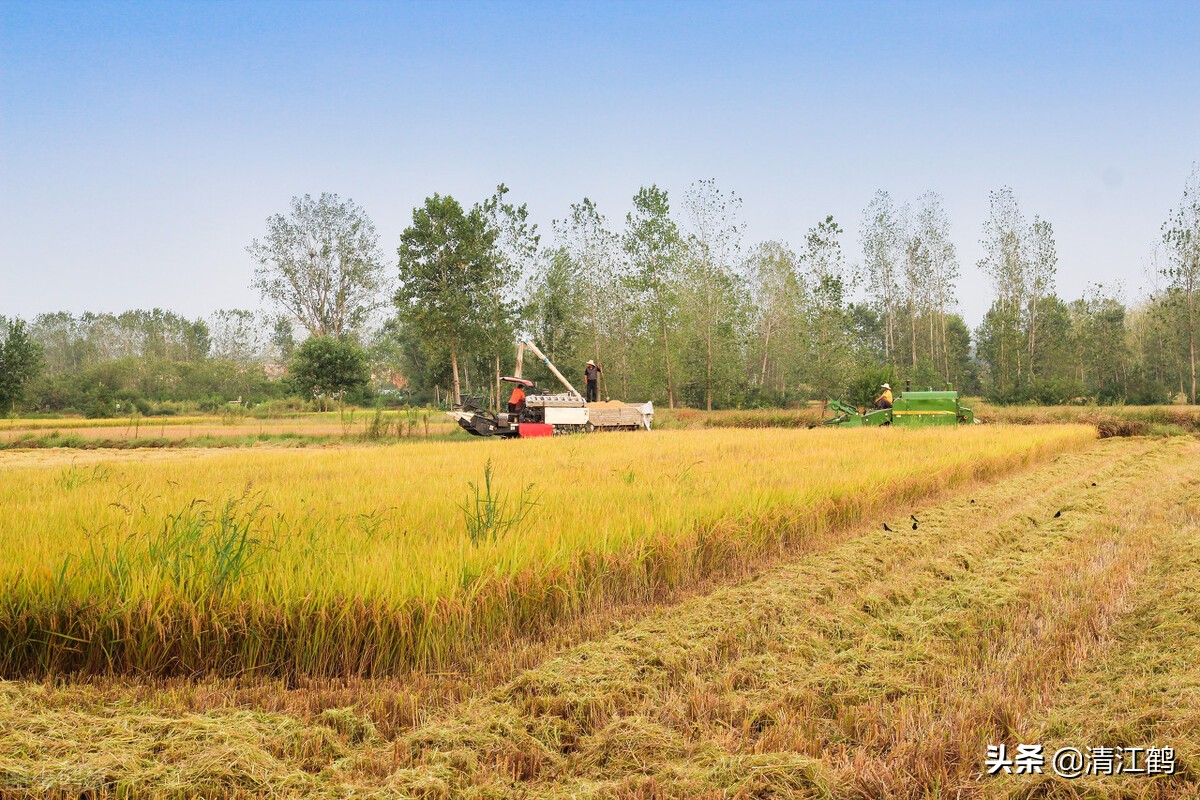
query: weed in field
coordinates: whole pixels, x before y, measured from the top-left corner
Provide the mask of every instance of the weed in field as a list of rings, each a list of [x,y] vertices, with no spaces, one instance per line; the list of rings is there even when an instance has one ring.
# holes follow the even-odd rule
[[[88,555],[70,570],[68,556],[60,571],[60,584],[69,573],[72,581],[80,581],[121,598],[130,598],[134,582],[163,581],[183,597],[195,602],[218,601],[233,586],[248,576],[257,564],[264,542],[251,534],[263,505],[244,494],[214,508],[202,500],[194,500],[181,511],[169,515],[156,531],[132,533],[122,543],[92,542]]]
[[[460,507],[464,512],[467,534],[473,545],[478,546],[486,542],[495,542],[515,528],[519,528],[538,503],[532,496],[533,484],[529,484],[520,491],[514,507],[510,507],[505,497],[493,489],[493,462],[488,458],[484,471],[483,487],[473,481],[468,484],[470,493],[466,501]]]
[[[111,472],[108,466],[101,464],[94,465],[90,469],[79,467],[72,463],[68,468],[64,470],[55,481],[57,486],[63,490],[69,490],[97,481],[105,480]]]

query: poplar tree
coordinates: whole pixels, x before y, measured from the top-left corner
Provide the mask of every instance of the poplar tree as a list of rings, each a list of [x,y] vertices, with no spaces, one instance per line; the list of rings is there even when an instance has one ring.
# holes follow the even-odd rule
[[[900,290],[898,283],[899,264],[902,260],[903,240],[902,225],[889,193],[879,189],[863,214],[863,265],[867,281],[867,292],[883,314],[884,322],[884,345],[885,361],[894,367],[896,359],[896,325],[898,298]]]
[[[683,206],[688,225],[683,258],[683,278],[680,295],[693,325],[693,335],[703,351],[703,385],[706,410],[713,410],[716,368],[726,376],[735,356],[737,324],[741,314],[740,277],[736,271],[741,259],[742,223],[737,219],[742,200],[735,194],[722,192],[711,179],[694,182],[685,195]]]
[[[990,214],[984,226],[984,235],[981,241],[985,253],[978,266],[992,281],[995,300],[984,321],[993,355],[993,382],[1002,397],[1022,379],[1021,324],[1024,308],[1027,301],[1028,245],[1025,222],[1011,188],[1005,187],[990,194]]]
[[[765,389],[772,377],[781,396],[798,383],[806,349],[807,310],[810,303],[808,291],[799,256],[783,242],[769,241],[756,246],[750,257],[749,267],[754,327],[761,358],[756,360],[758,385]]]
[[[1167,249],[1167,258],[1161,270],[1170,287],[1181,296],[1181,326],[1186,333],[1190,382],[1190,403],[1197,404],[1196,345],[1198,317],[1196,294],[1200,291],[1200,168],[1193,164],[1193,170],[1185,185],[1184,193],[1179,207],[1173,210],[1164,224],[1162,237]]]
[[[661,349],[668,406],[675,408],[677,388],[674,379],[671,329],[677,318],[679,231],[671,217],[667,192],[653,185],[640,189],[633,199],[634,209],[627,215],[623,244],[633,269],[632,283],[641,293],[649,327],[658,339],[657,347]]]

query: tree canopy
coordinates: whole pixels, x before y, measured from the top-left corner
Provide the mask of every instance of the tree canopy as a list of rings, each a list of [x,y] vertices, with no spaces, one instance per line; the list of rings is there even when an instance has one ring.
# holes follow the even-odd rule
[[[289,215],[277,214],[267,219],[267,231],[263,239],[254,239],[246,250],[258,264],[252,284],[264,298],[283,310],[313,335],[342,337],[362,324],[370,312],[380,305],[385,275],[375,228],[365,211],[348,199],[344,201],[335,194],[323,193],[315,200],[309,195],[292,198]]]

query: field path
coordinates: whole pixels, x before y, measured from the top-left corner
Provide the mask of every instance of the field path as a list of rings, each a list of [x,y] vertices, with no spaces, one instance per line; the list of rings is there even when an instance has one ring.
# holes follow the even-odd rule
[[[1048,713],[1067,714],[1083,680],[1102,686],[1127,659],[1113,650],[1149,645],[1125,642],[1113,626],[1136,608],[1153,615],[1162,585],[1182,595],[1200,583],[1197,549],[1200,445],[1191,440],[1114,440],[913,513],[916,518],[887,520],[895,532],[876,531],[634,623],[600,641],[580,645],[526,672],[486,697],[472,700],[395,743],[389,786],[422,796],[685,797],[980,797],[1076,795],[1090,784],[980,777],[986,745],[1062,738],[1063,726],[1047,729]],[[1103,796],[1197,797],[1197,662],[1193,661],[1160,687],[1148,722],[1123,738],[1142,746],[1175,745],[1182,774],[1169,779],[1125,778],[1089,787]],[[1112,735],[1085,723],[1114,715],[1125,694],[1114,688],[1071,718],[1090,739],[1066,742],[1082,747],[1114,743]],[[1190,653],[1200,653],[1200,626],[1185,614],[1177,623],[1190,625]]]

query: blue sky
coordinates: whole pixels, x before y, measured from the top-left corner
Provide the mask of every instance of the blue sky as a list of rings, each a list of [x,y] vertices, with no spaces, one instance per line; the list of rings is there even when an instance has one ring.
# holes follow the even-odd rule
[[[372,215],[389,259],[414,206],[436,191],[474,202],[503,180],[545,228],[585,194],[619,225],[638,186],[655,182],[678,196],[694,179],[711,178],[742,196],[748,243],[773,237],[799,243],[807,227],[830,213],[844,225],[847,256],[859,259],[858,219],[877,188],[902,201],[930,189],[942,193],[965,270],[958,297],[969,322],[979,321],[991,298],[975,267],[989,190],[1011,185],[1027,215],[1039,214],[1054,223],[1059,245],[1059,293],[1074,298],[1092,281],[1123,282],[1129,300],[1145,289],[1143,265],[1200,149],[1200,3],[315,3],[0,3],[0,315],[163,306],[193,316],[228,307],[258,307],[245,246],[295,194],[329,191],[354,199]]]

